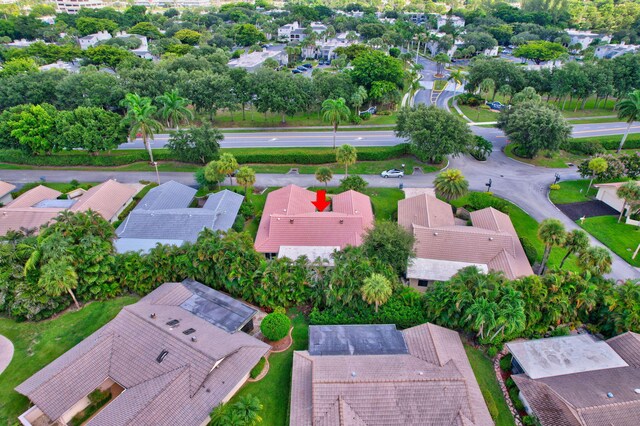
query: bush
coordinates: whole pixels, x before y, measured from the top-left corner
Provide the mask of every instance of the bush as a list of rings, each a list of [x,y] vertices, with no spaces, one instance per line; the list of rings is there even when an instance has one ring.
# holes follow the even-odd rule
[[[363,121],[366,121],[370,119],[371,118],[371,114],[369,112],[365,112],[359,115]]]
[[[500,361],[500,369],[506,372],[511,370],[511,366],[512,356],[511,354],[506,354]]]
[[[462,105],[466,105],[474,107],[480,105],[484,102],[483,98],[477,95],[470,93],[463,93],[457,97],[458,102]]]
[[[249,217],[253,217],[255,214],[255,207],[252,202],[253,201],[247,200],[245,199],[241,205],[239,212],[242,215],[246,218]]]
[[[499,351],[497,347],[493,346],[492,346],[488,348],[487,353],[490,358],[494,358],[498,353]]]
[[[250,372],[250,378],[254,379],[258,377],[263,370],[266,363],[266,358],[262,357],[258,363],[253,368]]]
[[[549,188],[551,189],[549,190],[558,190],[562,187],[558,184],[551,184]]]
[[[516,387],[514,380],[513,381],[512,377],[508,377],[505,382],[506,387],[510,390]]]
[[[278,341],[285,337],[288,333],[291,326],[291,320],[284,314],[279,312],[268,314],[262,321],[260,327],[261,331],[266,338],[271,341]]]
[[[524,426],[540,426],[540,424],[539,420],[535,417],[530,415],[527,415],[522,417],[522,421]]]
[[[244,229],[244,225],[246,221],[245,217],[241,214],[239,213],[236,217],[232,226],[232,229],[237,232],[242,232]]]
[[[526,238],[521,236],[520,241],[530,265],[534,265],[538,257],[538,253],[537,248]]]
[[[35,156],[20,150],[0,150],[0,162],[16,164],[23,164],[37,166],[49,166],[56,167],[79,166],[111,167],[124,165],[139,162],[148,162],[149,158],[148,153],[144,150],[127,150],[115,151],[111,153],[93,156],[84,151],[69,151],[61,152],[50,155]],[[166,161],[175,159],[168,150],[160,149],[154,151],[154,160],[159,161]]]
[[[92,404],[100,405],[111,398],[111,396],[110,392],[106,391],[102,391],[98,389],[97,389],[93,391],[88,395],[88,398]]]
[[[352,114],[350,119],[351,123],[357,125],[361,123],[362,122],[362,118],[357,114],[353,113],[355,114]]]
[[[519,397],[519,391],[517,388],[513,388],[509,390],[509,396],[511,397],[514,407],[519,411],[524,411],[525,408],[523,403],[522,402]]]
[[[586,155],[591,156],[605,152],[605,149],[601,143],[597,141],[590,140],[582,141],[579,139],[569,139],[566,144],[562,148],[567,151],[571,153],[578,154],[582,154]]]
[[[565,326],[561,326],[557,327],[553,330],[550,333],[552,337],[568,336],[570,335],[570,331],[569,327]]]
[[[466,205],[468,209],[472,211],[492,207],[508,215],[509,209],[509,203],[488,193],[478,192],[471,192],[468,197],[468,201]]]
[[[368,186],[368,183],[361,177],[357,175],[351,175],[340,180],[340,189],[343,191],[352,190],[356,191],[361,192]]]

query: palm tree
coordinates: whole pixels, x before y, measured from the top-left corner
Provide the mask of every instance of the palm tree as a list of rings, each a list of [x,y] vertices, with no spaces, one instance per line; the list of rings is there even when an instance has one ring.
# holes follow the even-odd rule
[[[618,197],[622,199],[624,203],[619,215],[618,222],[620,222],[625,210],[628,206],[630,210],[635,206],[640,203],[640,186],[637,182],[633,181],[629,181],[624,184],[617,189],[616,194]],[[626,215],[630,217],[630,214]]]
[[[357,159],[357,153],[356,148],[348,144],[344,144],[338,148],[336,152],[336,161],[340,164],[345,166],[345,176],[348,176],[348,166],[355,163]]]
[[[364,103],[367,98],[367,90],[362,86],[358,86],[358,87],[353,93],[350,99],[351,103],[356,109],[356,114],[359,114],[360,110],[359,109]]]
[[[161,105],[159,112],[161,117],[166,123],[169,128],[177,127],[178,129],[181,122],[193,119],[193,114],[191,110],[186,107],[191,103],[188,99],[179,96],[178,91],[175,89],[170,92],[166,92],[162,95],[155,98]]]
[[[316,170],[315,175],[316,180],[320,182],[325,184],[325,187],[328,187],[328,182],[332,180],[333,176],[331,169],[328,167],[321,167]]]
[[[568,233],[562,246],[563,248],[568,249],[559,266],[560,270],[569,256],[574,253],[581,253],[589,247],[589,239],[588,234],[584,231],[579,229],[575,229]]]
[[[606,248],[595,246],[597,247],[591,247],[581,253],[578,257],[578,265],[584,270],[596,275],[602,275],[610,272],[612,265],[612,258],[610,253]]]
[[[566,232],[564,226],[560,220],[550,218],[542,221],[538,229],[538,237],[545,245],[543,257],[539,271],[539,276],[544,274],[550,253],[553,246],[560,246],[566,241]]]
[[[436,61],[437,67],[437,74],[435,75],[442,75],[444,66],[446,63],[450,62],[450,58],[447,54],[440,52],[442,53],[438,53],[434,58],[435,63]]]
[[[378,312],[379,305],[386,303],[386,302],[392,294],[392,287],[390,281],[384,276],[374,272],[372,275],[364,280],[364,284],[361,289],[363,300],[370,304],[375,304],[375,312]]]
[[[449,81],[453,81],[454,83],[454,96],[457,91],[457,87],[463,83],[464,79],[464,74],[461,70],[457,69],[451,71],[448,78],[446,79]]]
[[[597,157],[590,160],[588,164],[588,168],[592,173],[587,191],[587,195],[597,174],[600,174],[607,170],[608,166],[607,161],[601,157]]]
[[[58,259],[53,259],[42,266],[40,273],[40,277],[37,284],[44,289],[47,294],[54,297],[58,297],[66,292],[71,296],[77,309],[81,309],[73,291],[78,286],[78,277],[76,272],[72,265],[72,258],[65,256]]]
[[[218,174],[228,176],[230,180],[230,185],[233,185],[232,180],[232,176],[238,168],[238,162],[232,154],[228,153],[223,153],[220,157],[215,163]]]
[[[333,127],[333,148],[336,149],[336,135],[339,124],[349,119],[351,114],[350,110],[346,104],[343,97],[336,99],[326,99],[322,104],[323,121],[331,123]]]
[[[617,150],[618,154],[620,152],[628,136],[631,127],[634,121],[638,120],[640,117],[640,89],[637,89],[627,95],[627,97],[616,103],[615,107],[618,111],[617,114],[618,118],[626,120],[628,124],[627,128],[623,137]]]
[[[149,153],[150,161],[155,167],[158,183],[160,183],[159,175],[157,165],[153,158],[153,154],[149,143],[149,139],[154,140],[154,132],[160,132],[163,128],[162,124],[154,118],[157,108],[151,104],[151,99],[147,97],[140,97],[138,94],[128,93],[120,104],[127,108],[127,113],[123,121],[126,124],[130,126],[129,135],[129,140],[134,141],[139,133],[141,135],[145,147]]]
[[[466,322],[471,324],[473,328],[478,330],[477,336],[484,340],[485,332],[489,333],[496,325],[496,313],[498,310],[498,305],[494,302],[490,302],[486,297],[478,297],[466,311],[467,319],[466,317]]]
[[[248,194],[248,187],[254,185],[256,180],[256,175],[255,171],[251,168],[246,166],[242,166],[238,171],[236,175],[236,179],[237,183],[245,188],[245,196],[249,195]]]
[[[253,426],[262,422],[262,417],[258,414],[263,410],[263,405],[258,398],[250,394],[238,398],[240,400],[232,405],[232,412],[237,413],[244,421],[243,425],[248,426]]]
[[[511,98],[513,94],[513,90],[511,86],[507,84],[504,84],[500,86],[500,87],[497,91],[497,93],[504,97],[509,97],[509,101],[505,100],[505,103],[510,103]]]
[[[436,176],[434,183],[436,194],[449,201],[461,197],[467,193],[469,184],[460,170],[456,169],[447,169]]]
[[[485,78],[487,79],[482,80],[479,86],[479,90],[483,97],[487,98],[489,93],[494,90],[495,90],[495,82],[494,80],[490,78]]]

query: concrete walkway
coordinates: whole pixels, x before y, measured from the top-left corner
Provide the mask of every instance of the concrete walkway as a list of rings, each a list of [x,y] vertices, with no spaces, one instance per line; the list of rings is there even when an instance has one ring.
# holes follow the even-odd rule
[[[7,368],[11,361],[14,353],[14,347],[11,341],[4,336],[0,335],[0,374]]]

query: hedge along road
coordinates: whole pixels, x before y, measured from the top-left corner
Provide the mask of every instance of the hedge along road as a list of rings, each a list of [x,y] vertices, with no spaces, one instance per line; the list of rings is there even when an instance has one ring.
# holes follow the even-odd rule
[[[333,143],[333,132],[329,131],[296,132],[288,131],[284,132],[272,131],[262,132],[240,133],[236,132],[230,133],[225,133],[225,138],[220,147],[225,148],[282,147],[331,147]],[[349,144],[357,147],[368,146],[390,146],[405,142],[404,138],[398,138],[393,131],[343,131],[337,130],[336,145]],[[573,138],[613,135],[622,135],[626,130],[627,124],[623,122],[600,124],[578,124],[573,126]],[[501,130],[472,126],[471,128],[474,133],[487,138],[496,143],[497,139],[504,139],[505,137]],[[151,143],[152,148],[163,148],[169,140],[170,134],[158,134]],[[145,146],[140,138],[134,141],[123,144],[117,149],[141,149]],[[631,126],[631,133],[640,133],[640,124]]]

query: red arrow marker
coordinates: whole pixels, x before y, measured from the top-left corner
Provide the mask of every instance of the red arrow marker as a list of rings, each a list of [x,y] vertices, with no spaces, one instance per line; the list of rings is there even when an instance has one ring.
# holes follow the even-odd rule
[[[311,202],[318,210],[320,212],[324,211],[330,204],[330,202],[326,200],[326,191],[324,190],[318,190],[316,193],[316,201]]]

